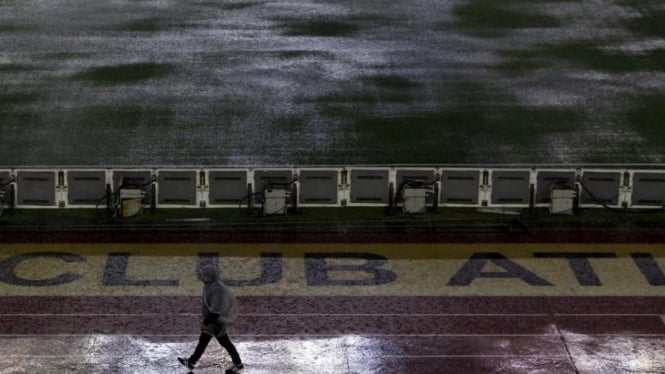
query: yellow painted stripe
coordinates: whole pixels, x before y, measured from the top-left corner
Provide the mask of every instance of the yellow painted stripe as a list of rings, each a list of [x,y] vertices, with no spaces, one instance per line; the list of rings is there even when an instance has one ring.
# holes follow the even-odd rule
[[[65,244],[0,244],[0,295],[69,295],[73,296],[164,295],[198,295],[202,285],[194,278],[198,253],[218,253],[223,277],[232,280],[251,280],[261,276],[261,253],[278,253],[281,257],[281,275],[275,283],[234,287],[239,295],[292,296],[316,295],[363,296],[462,296],[477,295],[490,296],[539,295],[562,296],[586,295],[611,296],[665,296],[665,286],[650,284],[659,274],[647,276],[630,254],[646,253],[658,269],[665,271],[665,245],[661,244],[360,244]],[[308,267],[304,258],[310,253],[371,253],[387,259],[380,268],[395,275],[395,279],[388,283],[375,285],[313,285],[307,281]],[[498,253],[552,285],[545,286],[531,285],[519,278],[475,278],[468,286],[453,286],[448,284],[476,252]],[[535,252],[574,253],[611,253],[617,258],[590,258],[589,263],[601,286],[581,285],[568,259],[536,258]],[[130,281],[152,280],[171,281],[177,285],[104,285],[104,274],[109,262],[109,253],[130,253],[124,279]],[[329,280],[358,281],[372,279],[374,274],[358,269],[367,261],[363,259],[327,258],[325,264],[333,267],[327,274]],[[59,258],[37,257],[23,260],[10,270],[7,265],[22,255],[41,252],[66,253],[80,256],[80,262],[66,262]],[[19,285],[11,281],[11,276],[27,281],[52,279],[65,274],[73,274],[77,280],[49,286]],[[506,272],[504,268],[488,260],[481,272]],[[346,270],[339,270],[338,265],[351,266]]]

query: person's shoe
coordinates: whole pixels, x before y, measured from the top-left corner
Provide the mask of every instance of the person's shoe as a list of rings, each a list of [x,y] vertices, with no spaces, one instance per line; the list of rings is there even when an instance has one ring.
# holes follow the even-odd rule
[[[229,374],[240,373],[243,368],[244,370],[244,366],[241,362],[240,364],[235,364],[231,367],[226,370],[225,374]]]
[[[190,363],[189,359],[180,357],[177,358],[180,363],[185,366],[189,369],[194,369],[194,364]]]

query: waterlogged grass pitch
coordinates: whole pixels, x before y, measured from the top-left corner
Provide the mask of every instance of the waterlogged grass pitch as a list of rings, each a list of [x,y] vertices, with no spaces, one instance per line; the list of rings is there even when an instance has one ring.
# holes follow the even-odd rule
[[[241,165],[373,163],[507,163],[664,162],[665,84],[665,2],[610,0],[587,2],[567,0],[456,0],[429,2],[398,0],[378,5],[373,1],[198,1],[190,2],[73,0],[75,1],[0,1],[0,165],[212,164]]]

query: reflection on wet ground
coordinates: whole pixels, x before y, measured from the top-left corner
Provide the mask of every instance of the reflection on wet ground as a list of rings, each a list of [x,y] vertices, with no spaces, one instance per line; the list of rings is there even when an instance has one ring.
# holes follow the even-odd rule
[[[665,371],[665,357],[662,353],[665,346],[665,299],[661,297],[492,297],[261,297],[241,297],[242,313],[232,337],[246,365],[245,373],[403,373],[413,371],[430,374],[449,373],[659,373]],[[196,345],[199,316],[195,297],[5,297],[0,308],[0,373],[185,373],[175,357],[189,355]],[[221,347],[211,344],[195,372],[218,373],[230,365],[230,359]]]
[[[663,336],[616,336],[566,335],[564,344],[560,335],[552,334],[525,336],[366,336],[360,335],[304,336],[240,336],[235,338],[235,343],[246,365],[245,373],[403,373],[415,370],[420,373],[623,373],[629,372],[658,373],[665,369],[662,351],[665,341]],[[176,357],[189,355],[196,345],[197,337],[185,335],[140,336],[122,335],[80,335],[76,336],[3,336],[0,363],[0,373],[184,373],[188,371],[176,361]],[[222,347],[211,344],[196,368],[196,373],[219,373],[232,364]]]
[[[661,2],[521,0],[506,1],[466,0],[325,1],[303,0],[268,1],[78,0],[0,1],[0,163],[10,165],[41,164],[245,164],[547,162],[664,162],[662,125],[665,78],[665,30],[660,21],[665,11]]]

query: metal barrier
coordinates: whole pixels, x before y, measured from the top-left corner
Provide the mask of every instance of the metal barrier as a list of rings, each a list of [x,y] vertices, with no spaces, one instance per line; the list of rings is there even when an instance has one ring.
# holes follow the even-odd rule
[[[437,195],[428,195],[428,204],[435,204],[439,207],[476,207],[513,208],[546,207],[550,204],[549,192],[553,184],[567,184],[578,191],[579,201],[578,206],[584,208],[657,208],[665,206],[665,166],[627,167],[543,167],[415,166],[347,166],[248,168],[236,167],[184,168],[0,168],[0,188],[6,196],[10,190],[17,209],[100,208],[105,207],[104,199],[124,185],[140,186],[145,193],[145,201],[159,208],[229,208],[247,206],[267,186],[292,182],[291,192],[297,194],[297,203],[302,207],[387,206],[393,203],[395,191],[406,181],[436,184]]]

